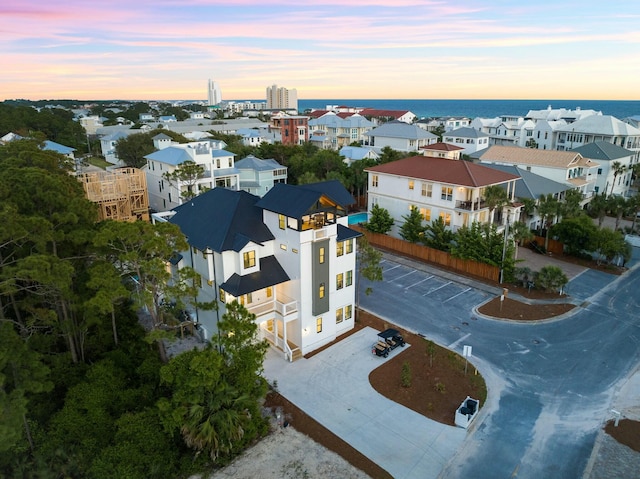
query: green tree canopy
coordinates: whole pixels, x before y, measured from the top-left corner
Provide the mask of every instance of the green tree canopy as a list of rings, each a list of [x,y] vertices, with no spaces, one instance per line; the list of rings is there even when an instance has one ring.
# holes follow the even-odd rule
[[[203,166],[192,161],[186,161],[181,164],[172,172],[166,172],[162,175],[171,185],[180,185],[184,187],[180,192],[180,197],[186,201],[191,199],[200,193],[195,187],[199,179],[203,177],[205,170]]]
[[[367,222],[363,225],[365,229],[375,233],[386,234],[390,231],[394,223],[394,220],[386,209],[381,207],[377,204],[374,204],[372,208],[370,216]]]
[[[426,224],[425,231],[422,241],[426,246],[443,251],[449,252],[456,236],[454,232],[445,225],[443,218],[439,217],[434,220]]]
[[[584,215],[571,218],[564,219],[559,223],[555,224],[551,229],[552,234],[558,237],[559,241],[563,242],[568,254],[576,256],[585,251],[593,251],[593,241],[598,229],[590,217]]]
[[[418,209],[412,205],[409,214],[401,217],[404,221],[400,228],[400,236],[405,240],[414,243],[422,242],[425,230],[425,226],[423,223],[423,218]]]
[[[365,236],[357,239],[358,270],[356,290],[356,308],[359,307],[359,297],[361,286],[359,282],[364,278],[370,283],[382,281],[383,277],[383,271],[380,262],[382,258],[382,253],[370,245]],[[372,291],[372,287],[368,285],[364,294],[369,295]]]

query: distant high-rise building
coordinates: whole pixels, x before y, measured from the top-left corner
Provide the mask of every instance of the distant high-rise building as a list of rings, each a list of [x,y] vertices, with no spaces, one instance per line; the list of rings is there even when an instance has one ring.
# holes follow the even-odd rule
[[[213,81],[214,80],[209,79],[208,84],[208,106],[215,106],[220,104],[222,100],[221,89],[217,82]]]
[[[297,89],[289,89],[282,87],[279,88],[276,84],[266,88],[266,93],[267,109],[292,109],[297,110],[298,108]]]

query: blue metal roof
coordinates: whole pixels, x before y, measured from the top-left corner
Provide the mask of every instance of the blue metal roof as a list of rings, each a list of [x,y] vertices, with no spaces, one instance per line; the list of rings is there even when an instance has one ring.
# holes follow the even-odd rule
[[[146,159],[154,161],[157,161],[175,166],[179,165],[186,161],[193,161],[189,154],[182,148],[175,147],[171,146],[161,150],[156,151],[150,154],[145,156]]]
[[[43,150],[55,151],[61,154],[66,155],[73,153],[76,149],[62,145],[58,143],[47,140],[45,140]]]

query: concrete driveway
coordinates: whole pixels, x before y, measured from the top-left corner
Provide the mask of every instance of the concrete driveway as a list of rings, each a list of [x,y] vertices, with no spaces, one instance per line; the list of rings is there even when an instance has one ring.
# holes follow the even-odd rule
[[[533,271],[538,271],[543,267],[550,265],[559,267],[565,274],[569,280],[570,280],[578,276],[588,269],[582,266],[557,259],[553,256],[545,255],[535,252],[526,247],[519,247],[517,255],[518,260],[524,260],[517,263],[517,267],[528,267]]]
[[[343,340],[309,359],[302,359],[292,363],[285,362],[280,354],[269,350],[264,365],[264,375],[271,383],[276,379],[279,392],[312,417],[398,479],[436,479],[467,436],[466,430],[435,422],[382,396],[371,387],[368,378],[370,372],[401,352],[396,350],[386,359],[373,355],[370,350],[378,331],[368,327]]]

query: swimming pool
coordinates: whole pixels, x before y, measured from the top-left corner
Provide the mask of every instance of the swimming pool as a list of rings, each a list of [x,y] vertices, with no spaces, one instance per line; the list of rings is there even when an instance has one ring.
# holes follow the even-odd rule
[[[354,214],[348,216],[348,224],[350,225],[362,223],[367,221],[368,219],[368,213],[366,212],[362,212]]]

